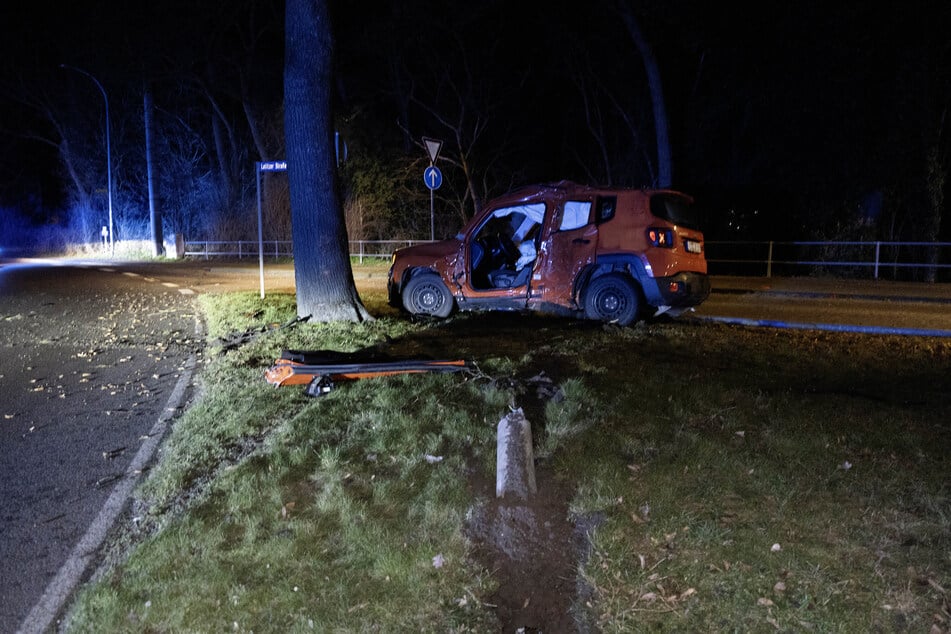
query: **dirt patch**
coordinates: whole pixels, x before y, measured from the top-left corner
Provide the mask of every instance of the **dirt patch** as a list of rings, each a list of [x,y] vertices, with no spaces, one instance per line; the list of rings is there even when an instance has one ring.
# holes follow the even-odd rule
[[[578,591],[577,570],[581,552],[574,522],[569,516],[567,503],[572,494],[570,487],[554,479],[549,472],[537,472],[538,494],[526,501],[499,500],[494,496],[495,483],[479,476],[472,480],[476,502],[467,519],[466,532],[475,545],[474,554],[477,561],[491,572],[499,588],[488,600],[495,607],[503,632],[569,632],[585,630],[578,608]]]

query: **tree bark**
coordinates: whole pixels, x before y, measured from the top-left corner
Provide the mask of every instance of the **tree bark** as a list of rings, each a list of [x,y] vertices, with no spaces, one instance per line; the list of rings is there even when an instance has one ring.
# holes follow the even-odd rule
[[[340,201],[334,161],[331,87],[333,83],[333,41],[327,0],[288,0],[286,4],[285,83],[285,135],[287,152],[298,316],[320,321],[361,321],[371,319],[359,298],[353,279],[344,214]]]
[[[150,217],[150,229],[154,256],[161,256],[164,252],[162,218],[161,212],[157,207],[155,198],[151,141],[153,134],[153,104],[151,88],[146,84],[144,95],[144,124],[147,182],[148,198]]]
[[[940,239],[942,215],[944,204],[944,195],[946,183],[947,172],[941,159],[939,146],[937,140],[928,153],[926,178],[929,204],[929,211],[926,223],[925,239],[932,242],[937,243]],[[925,269],[925,281],[931,283],[936,282],[938,277],[938,266],[940,259],[940,249],[936,244],[928,248],[926,261],[930,266]]]
[[[647,76],[652,105],[657,145],[658,177],[655,186],[664,188],[672,186],[672,158],[668,128],[668,121],[659,67],[656,59],[650,46],[644,37],[631,8],[622,0],[617,5],[623,21],[642,58]]]

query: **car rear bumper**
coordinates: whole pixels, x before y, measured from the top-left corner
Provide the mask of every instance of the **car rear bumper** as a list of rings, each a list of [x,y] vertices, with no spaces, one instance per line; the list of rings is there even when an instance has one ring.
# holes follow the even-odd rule
[[[709,276],[705,274],[690,272],[683,272],[673,276],[656,278],[652,281],[656,284],[656,297],[660,299],[658,305],[673,307],[689,307],[699,305],[709,296],[711,287]]]

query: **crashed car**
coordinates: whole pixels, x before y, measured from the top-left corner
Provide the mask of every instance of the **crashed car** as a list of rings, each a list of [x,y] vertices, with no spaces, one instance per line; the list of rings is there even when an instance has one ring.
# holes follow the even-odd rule
[[[453,311],[537,311],[627,325],[641,318],[666,312],[675,315],[701,303],[709,295],[710,285],[704,253],[704,240],[689,195],[670,190],[604,189],[565,181],[522,188],[489,202],[454,238],[395,251],[388,279],[389,302],[413,314],[445,318]]]

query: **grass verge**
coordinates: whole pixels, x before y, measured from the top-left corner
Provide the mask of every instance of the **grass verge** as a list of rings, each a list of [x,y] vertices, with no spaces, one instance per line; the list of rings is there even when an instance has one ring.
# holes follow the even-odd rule
[[[483,479],[494,472],[494,427],[510,403],[531,399],[524,380],[543,371],[560,387],[559,397],[526,409],[536,428],[536,444],[550,471],[574,490],[570,513],[592,521],[579,573],[587,588],[578,606],[591,626],[601,631],[917,631],[950,628],[951,504],[950,492],[951,344],[935,340],[767,331],[680,322],[621,329],[539,317],[466,315],[435,324],[414,324],[386,307],[383,290],[363,292],[376,322],[267,328],[246,344],[213,357],[202,373],[202,396],[172,431],[161,461],[137,495],[148,512],[142,539],[125,560],[81,592],[72,615],[70,631],[491,631],[499,627],[489,601],[496,580],[470,558],[471,545],[461,530],[474,497],[466,482],[476,470]],[[393,377],[350,383],[317,400],[294,388],[272,389],[261,374],[283,348],[352,350],[383,344],[394,354],[419,352],[475,359],[490,380],[440,374]],[[285,324],[293,314],[293,297],[235,294],[202,297],[211,340],[266,324]]]

